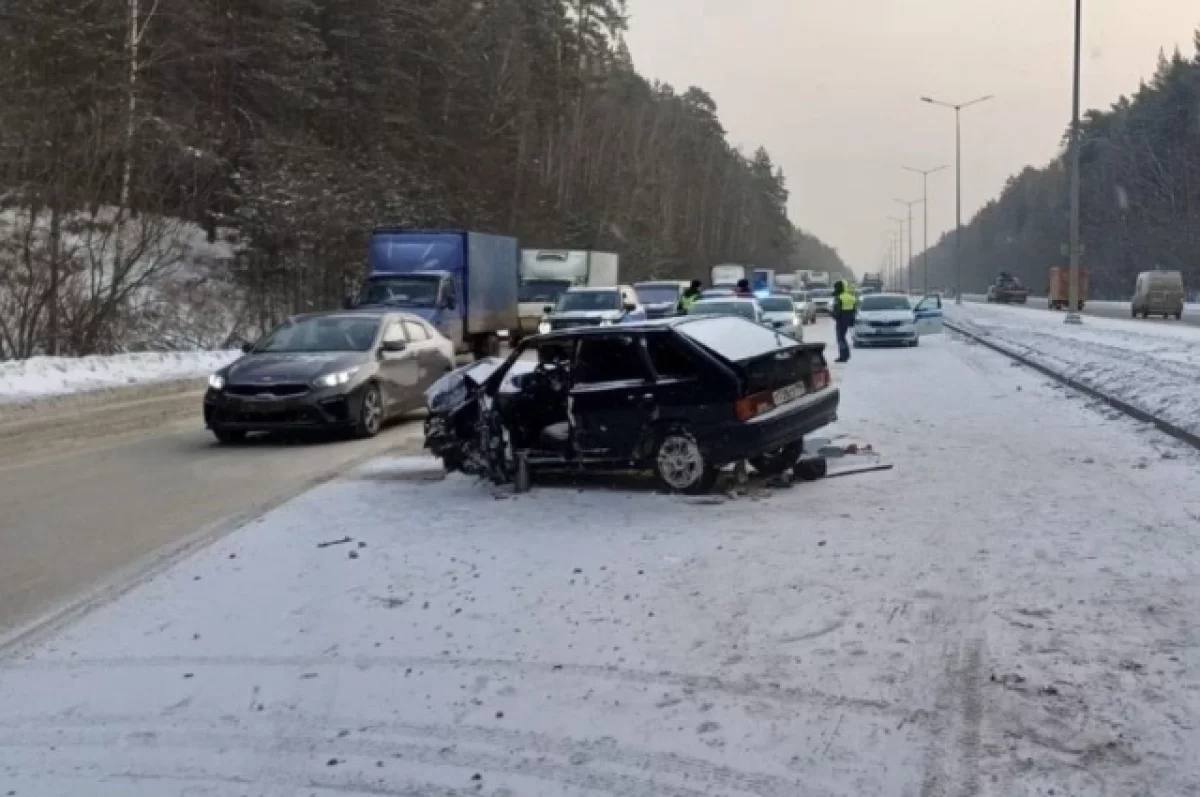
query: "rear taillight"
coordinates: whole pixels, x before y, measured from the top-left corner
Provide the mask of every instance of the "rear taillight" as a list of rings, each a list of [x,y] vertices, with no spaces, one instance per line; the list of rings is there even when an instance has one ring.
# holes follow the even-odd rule
[[[828,387],[831,383],[831,376],[827,367],[823,367],[813,372],[812,377],[812,390],[817,391]]]
[[[735,405],[735,413],[738,420],[745,421],[772,410],[775,406],[772,392],[764,391],[738,400]]]

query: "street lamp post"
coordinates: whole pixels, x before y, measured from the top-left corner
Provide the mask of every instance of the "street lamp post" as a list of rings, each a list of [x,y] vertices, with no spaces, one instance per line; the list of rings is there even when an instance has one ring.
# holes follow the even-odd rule
[[[1072,121],[1070,132],[1071,167],[1070,184],[1069,274],[1068,307],[1064,322],[1076,324],[1082,323],[1079,311],[1080,220],[1080,68],[1082,0],[1075,0],[1075,10]]]
[[[897,223],[897,248],[895,261],[898,268],[903,263],[904,242],[904,228],[905,218],[894,216],[887,216],[888,220]],[[911,239],[909,245],[911,251]]]
[[[912,290],[912,285],[911,270],[914,257],[913,250],[913,228],[912,209],[915,204],[921,204],[925,202],[924,198],[909,200],[894,198],[896,202],[906,206],[907,210],[908,238],[908,256],[904,263],[908,274],[907,283],[907,290],[910,294]]]
[[[956,304],[962,304],[961,265],[961,236],[962,232],[961,213],[961,137],[960,114],[961,110],[970,106],[992,99],[994,95],[986,95],[963,103],[953,103],[941,101],[927,96],[921,96],[921,101],[931,104],[953,109],[955,114],[956,150],[956,214],[955,257],[956,285]]]
[[[928,198],[927,179],[930,174],[946,169],[949,165],[943,165],[930,169],[922,169],[906,166],[901,168],[922,175],[923,195],[922,201],[924,215],[923,224],[923,249],[922,258],[924,277],[924,295],[929,295],[928,238]]]

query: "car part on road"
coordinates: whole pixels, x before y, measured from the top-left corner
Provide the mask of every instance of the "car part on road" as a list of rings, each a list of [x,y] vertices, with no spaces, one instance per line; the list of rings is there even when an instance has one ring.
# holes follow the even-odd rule
[[[803,441],[799,441],[785,446],[778,450],[756,457],[752,457],[749,461],[756,471],[764,475],[777,475],[791,468],[796,465],[804,449]]]
[[[824,457],[813,458],[800,460],[793,469],[796,476],[805,481],[814,481],[826,477],[828,470],[828,460]]]

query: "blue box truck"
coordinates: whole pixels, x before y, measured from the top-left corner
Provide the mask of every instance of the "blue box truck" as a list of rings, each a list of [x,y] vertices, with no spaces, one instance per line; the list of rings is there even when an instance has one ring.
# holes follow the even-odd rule
[[[369,243],[368,276],[354,305],[359,307],[384,306],[414,313],[428,321],[453,342],[460,353],[470,352],[479,357],[499,354],[500,333],[517,327],[518,320],[519,248],[515,238],[459,230],[414,230],[398,228],[378,228],[372,232]]]

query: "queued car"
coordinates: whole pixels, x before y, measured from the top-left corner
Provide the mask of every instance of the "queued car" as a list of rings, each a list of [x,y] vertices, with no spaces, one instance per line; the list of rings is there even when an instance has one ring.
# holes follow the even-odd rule
[[[674,316],[679,314],[679,304],[682,297],[689,284],[687,281],[671,280],[638,282],[633,286],[640,304],[645,309],[647,318],[658,318]]]
[[[572,287],[562,294],[556,306],[546,308],[547,317],[539,326],[539,333],[588,326],[604,326],[646,320],[646,312],[639,302],[635,290],[627,285],[606,287]]]
[[[731,287],[713,287],[702,290],[699,298],[703,299],[733,297],[737,295],[735,289]]]
[[[860,297],[853,333],[853,344],[858,347],[885,345],[918,346],[922,335],[937,334],[943,332],[941,298],[937,296],[927,296],[915,303],[908,295],[896,293],[878,293]]]
[[[824,476],[824,459],[803,459],[804,436],[836,420],[840,391],[832,384],[822,343],[805,344],[738,316],[686,316],[604,328],[579,328],[530,338],[518,345],[506,360],[489,359],[466,366],[441,379],[428,391],[427,448],[442,460],[447,471],[461,471],[525,489],[540,471],[587,469],[653,471],[667,490],[694,493],[709,490],[723,465],[747,460],[763,474],[792,470],[803,479]]]
[[[802,320],[793,298],[788,294],[774,294],[757,299],[763,311],[763,323],[769,325],[780,332],[794,337],[799,340],[803,340],[803,325]]]
[[[210,376],[203,402],[205,423],[220,443],[239,443],[249,432],[342,429],[364,438],[376,435],[388,419],[423,407],[425,391],[433,382],[454,368],[454,345],[417,315],[396,312],[359,310],[304,315],[291,318],[252,345],[247,345],[241,358]]]
[[[1000,272],[993,283],[987,288],[986,299],[987,303],[1015,303],[1026,304],[1030,291],[1016,276],[1006,272]]]
[[[832,316],[834,296],[832,288],[814,288],[809,291],[810,298],[813,303],[815,312]]]
[[[816,306],[810,296],[810,292],[805,289],[793,290],[792,295],[797,311],[800,315],[803,324],[814,324],[816,321]]]
[[[731,295],[712,298],[702,298],[694,303],[689,311],[689,315],[728,315],[737,316],[761,324],[764,320],[762,307],[756,298]]]

